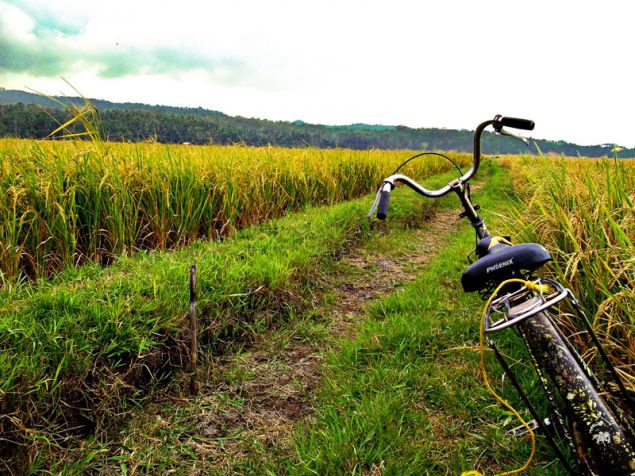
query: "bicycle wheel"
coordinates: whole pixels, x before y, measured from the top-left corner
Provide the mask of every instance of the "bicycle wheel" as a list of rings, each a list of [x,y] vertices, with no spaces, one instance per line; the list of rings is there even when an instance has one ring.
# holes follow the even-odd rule
[[[548,313],[543,311],[520,323],[519,327],[540,371],[549,377],[560,396],[559,400],[564,407],[564,412],[572,419],[571,428],[578,451],[578,455],[588,467],[591,474],[608,475],[632,475],[635,471],[635,437],[627,426],[623,423],[603,397],[595,382],[565,341]]]

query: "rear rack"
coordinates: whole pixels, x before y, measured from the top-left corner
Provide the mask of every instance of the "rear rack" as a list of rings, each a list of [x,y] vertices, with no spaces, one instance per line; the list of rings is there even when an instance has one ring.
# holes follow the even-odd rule
[[[577,303],[571,291],[560,284],[548,278],[540,278],[532,282],[539,286],[546,286],[554,292],[547,294],[537,294],[524,285],[519,289],[513,292],[505,294],[493,300],[488,307],[485,317],[484,329],[487,334],[500,331],[515,325],[524,320],[555,305],[567,297],[571,297]],[[498,320],[492,320],[495,315],[501,316]]]

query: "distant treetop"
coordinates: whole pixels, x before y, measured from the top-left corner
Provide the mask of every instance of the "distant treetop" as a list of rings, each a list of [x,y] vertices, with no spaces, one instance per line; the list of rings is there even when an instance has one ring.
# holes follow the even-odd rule
[[[434,128],[415,129],[404,126],[357,124],[334,126],[309,124],[301,120],[290,122],[229,116],[221,112],[207,109],[130,103],[118,103],[97,99],[89,99],[100,113],[101,127],[106,140],[140,142],[150,139],[165,143],[220,144],[240,143],[257,146],[272,145],[294,147],[312,146],[326,148],[438,150],[450,150],[468,152],[472,150],[472,131]],[[43,138],[69,119],[69,115],[59,103],[44,96],[28,92],[0,88],[0,137]],[[582,146],[562,141],[534,140],[529,148],[511,138],[485,134],[483,138],[483,152],[490,154],[533,154],[602,157],[635,157],[635,149],[626,149],[613,144],[603,144],[595,146]],[[77,97],[54,97],[63,104],[84,105],[84,99]]]

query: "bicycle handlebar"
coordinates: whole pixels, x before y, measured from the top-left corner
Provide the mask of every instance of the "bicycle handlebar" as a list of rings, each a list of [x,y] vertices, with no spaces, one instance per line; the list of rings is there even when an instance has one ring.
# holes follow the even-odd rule
[[[385,183],[380,190],[377,212],[377,218],[384,221],[387,216],[388,209],[389,205],[390,194],[392,187],[389,183]]]
[[[500,123],[501,127],[508,127],[525,130],[533,130],[535,126],[534,122],[530,120],[518,118],[497,116],[495,120]]]
[[[444,187],[434,190],[430,190],[417,183],[416,181],[402,174],[394,174],[386,178],[383,185],[378,192],[375,202],[369,214],[369,218],[377,208],[377,218],[383,220],[386,218],[389,202],[390,191],[394,188],[397,182],[403,183],[421,195],[432,198],[438,198],[443,196],[455,189],[460,189],[462,185],[468,182],[476,173],[480,165],[481,153],[481,136],[486,127],[492,125],[497,133],[501,133],[503,127],[508,127],[526,130],[533,130],[535,125],[533,121],[525,119],[501,116],[497,115],[493,120],[489,120],[482,123],[477,127],[474,133],[473,163],[469,170],[459,178],[454,180]]]

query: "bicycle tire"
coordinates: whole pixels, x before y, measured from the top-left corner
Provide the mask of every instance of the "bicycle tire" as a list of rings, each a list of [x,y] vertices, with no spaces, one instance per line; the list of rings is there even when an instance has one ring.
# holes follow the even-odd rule
[[[558,392],[566,414],[571,416],[575,433],[581,437],[581,442],[584,446],[585,454],[582,458],[592,474],[617,476],[622,475],[632,475],[635,471],[635,437],[614,412],[602,395],[595,382],[572,353],[559,331],[547,312],[543,311],[518,324],[529,349],[541,371],[550,378]]]

